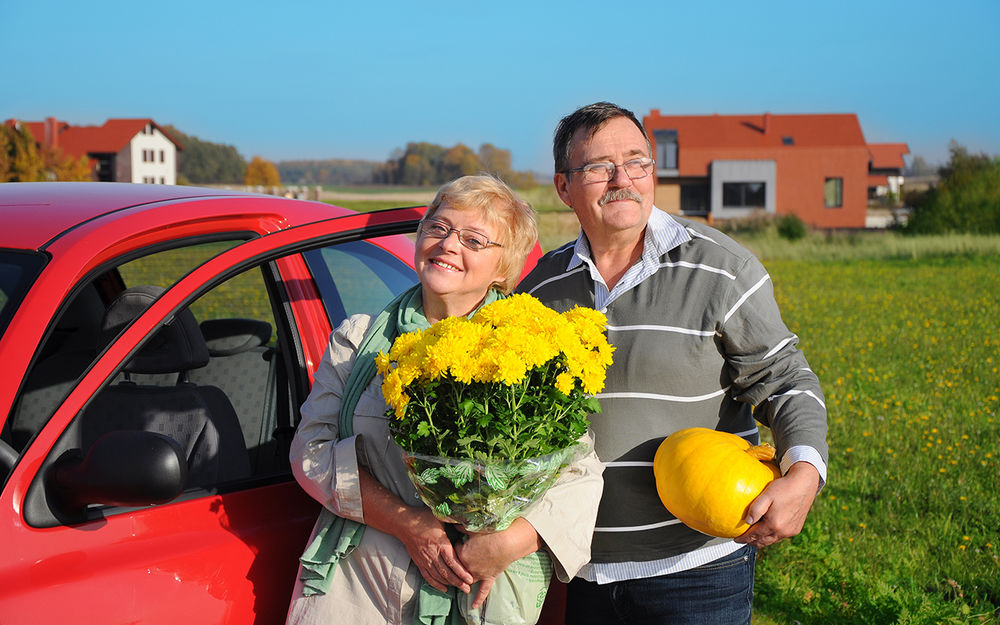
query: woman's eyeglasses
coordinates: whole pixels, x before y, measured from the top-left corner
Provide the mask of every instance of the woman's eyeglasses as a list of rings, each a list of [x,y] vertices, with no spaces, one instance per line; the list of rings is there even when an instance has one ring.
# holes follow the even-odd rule
[[[500,244],[489,240],[487,236],[475,230],[454,228],[444,222],[434,220],[422,222],[419,227],[419,231],[422,235],[438,239],[445,239],[453,232],[457,232],[459,241],[464,247],[473,251],[479,251],[490,246],[504,247]]]

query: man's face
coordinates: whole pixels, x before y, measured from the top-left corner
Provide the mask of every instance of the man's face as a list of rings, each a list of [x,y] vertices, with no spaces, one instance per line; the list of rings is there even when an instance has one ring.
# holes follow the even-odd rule
[[[618,165],[611,180],[600,182],[586,182],[582,173],[556,174],[553,181],[561,200],[573,209],[592,244],[609,243],[613,240],[632,242],[640,240],[653,206],[656,177],[654,172],[642,178],[630,179],[621,165],[629,160],[650,156],[644,134],[626,117],[616,117],[607,122],[587,139],[585,131],[578,131],[570,143],[570,167],[576,168],[595,163],[606,162]]]

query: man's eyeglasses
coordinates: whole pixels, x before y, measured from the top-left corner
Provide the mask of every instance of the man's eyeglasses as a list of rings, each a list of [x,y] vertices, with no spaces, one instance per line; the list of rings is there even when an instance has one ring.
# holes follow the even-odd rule
[[[465,247],[473,251],[479,251],[491,246],[504,247],[500,244],[489,240],[487,236],[475,230],[453,228],[443,222],[434,220],[422,222],[419,227],[419,231],[422,235],[438,239],[445,239],[453,232],[457,232],[459,242]]]
[[[618,167],[623,168],[627,176],[631,179],[640,179],[649,175],[652,171],[655,163],[653,159],[644,157],[627,161],[620,166],[610,162],[603,162],[591,163],[581,167],[565,170],[564,174],[581,173],[583,181],[588,183],[599,182],[604,182],[612,180]]]

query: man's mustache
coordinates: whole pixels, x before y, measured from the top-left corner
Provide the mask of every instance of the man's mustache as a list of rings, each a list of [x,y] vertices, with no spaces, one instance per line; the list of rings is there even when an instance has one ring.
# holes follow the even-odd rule
[[[599,199],[599,206],[603,207],[608,203],[613,201],[632,200],[638,203],[642,203],[642,198],[634,189],[628,188],[623,189],[615,189],[607,192]]]

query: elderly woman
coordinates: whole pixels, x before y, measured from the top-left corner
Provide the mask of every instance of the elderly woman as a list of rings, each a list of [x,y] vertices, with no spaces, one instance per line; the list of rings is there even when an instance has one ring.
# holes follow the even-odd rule
[[[421,610],[417,603],[422,580],[439,591],[456,590],[468,594],[474,582],[481,582],[472,607],[482,605],[494,581],[512,562],[542,549],[549,553],[558,577],[567,582],[589,559],[590,539],[602,486],[600,464],[593,452],[564,469],[555,485],[509,527],[501,532],[472,534],[465,540],[452,541],[444,523],[435,518],[407,478],[400,448],[393,442],[373,358],[379,350],[386,351],[398,334],[426,327],[449,316],[470,316],[481,306],[507,294],[514,287],[537,236],[534,212],[502,182],[490,176],[464,176],[440,188],[419,228],[414,261],[420,283],[397,298],[378,315],[355,315],[345,321],[330,337],[330,345],[316,373],[312,392],[301,409],[302,419],[291,447],[291,466],[300,485],[324,506],[305,554],[288,614],[288,623],[333,623],[410,625]]]

